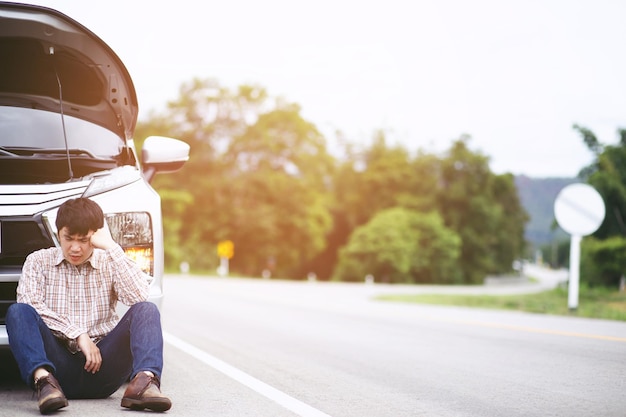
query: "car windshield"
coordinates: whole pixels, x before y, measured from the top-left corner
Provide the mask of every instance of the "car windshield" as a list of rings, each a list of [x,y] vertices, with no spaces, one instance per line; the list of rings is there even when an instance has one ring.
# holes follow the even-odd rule
[[[62,119],[59,113],[20,107],[0,107],[0,148],[23,148],[52,150],[57,149],[65,150],[66,146],[64,137],[63,126],[64,122],[67,136],[67,148],[76,149],[84,150],[101,159],[113,158],[120,154],[124,144],[121,138],[114,133],[98,125],[67,115]]]

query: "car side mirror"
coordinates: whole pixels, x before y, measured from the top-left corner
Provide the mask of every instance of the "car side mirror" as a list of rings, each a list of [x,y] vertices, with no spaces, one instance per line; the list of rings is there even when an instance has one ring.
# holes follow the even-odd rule
[[[149,136],[144,142],[142,149],[142,166],[144,176],[149,183],[157,173],[173,172],[178,170],[188,161],[189,157],[190,146],[186,143],[180,140],[161,136]]]

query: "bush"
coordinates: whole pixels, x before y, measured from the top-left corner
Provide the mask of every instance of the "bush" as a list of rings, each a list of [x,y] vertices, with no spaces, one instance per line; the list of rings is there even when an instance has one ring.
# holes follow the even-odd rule
[[[380,212],[368,223],[356,229],[352,234],[347,245],[340,250],[339,260],[333,276],[333,280],[350,281],[362,281],[366,275],[373,275],[376,281],[396,283],[454,283],[461,280],[457,262],[460,252],[460,239],[456,233],[444,226],[441,216],[435,212],[423,213],[403,208],[392,208]]]
[[[581,247],[581,261],[580,272],[581,282],[587,283],[591,287],[595,286],[618,287],[621,276],[626,275],[626,238],[620,237],[611,237],[603,240],[592,238],[583,239]]]

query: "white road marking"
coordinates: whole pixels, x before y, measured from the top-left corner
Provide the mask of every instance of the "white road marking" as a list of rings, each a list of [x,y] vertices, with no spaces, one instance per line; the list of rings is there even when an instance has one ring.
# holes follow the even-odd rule
[[[192,356],[238,382],[244,385],[269,399],[274,401],[285,408],[303,417],[331,417],[331,416],[304,403],[265,383],[198,348],[167,332],[163,332],[165,342]]]

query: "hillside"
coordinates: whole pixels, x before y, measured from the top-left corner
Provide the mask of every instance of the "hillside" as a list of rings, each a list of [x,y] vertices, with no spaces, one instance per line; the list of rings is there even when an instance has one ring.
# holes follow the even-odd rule
[[[552,231],[552,227],[554,220],[554,213],[553,208],[556,197],[562,188],[572,183],[581,182],[576,178],[531,178],[523,175],[515,177],[515,182],[519,192],[521,203],[531,217],[526,226],[525,236],[527,241],[535,247],[552,242],[555,237],[566,240],[567,236],[559,227]]]

